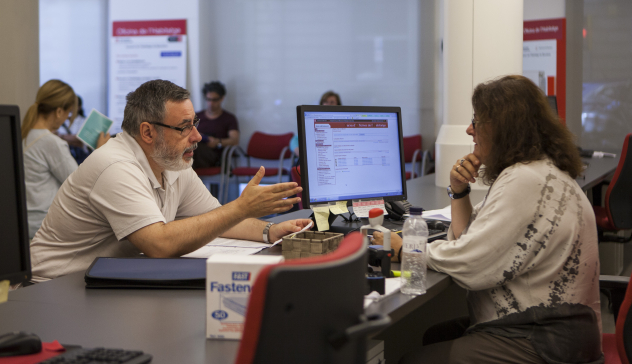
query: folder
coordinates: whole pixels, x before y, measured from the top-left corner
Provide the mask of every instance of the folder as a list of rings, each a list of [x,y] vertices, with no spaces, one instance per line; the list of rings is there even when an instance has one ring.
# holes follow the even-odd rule
[[[206,259],[184,258],[117,258],[97,257],[85,273],[86,288],[143,288],[166,289],[204,289],[206,277]]]

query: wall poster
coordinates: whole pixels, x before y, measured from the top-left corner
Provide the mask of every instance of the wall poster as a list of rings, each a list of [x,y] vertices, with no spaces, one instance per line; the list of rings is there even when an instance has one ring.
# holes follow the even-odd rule
[[[113,21],[109,45],[108,86],[108,115],[114,122],[110,131],[112,134],[120,132],[126,101],[125,96],[144,82],[155,79],[161,79],[168,80],[186,89],[186,19],[180,20],[130,21]]]
[[[565,120],[566,102],[566,18],[542,20],[525,21],[523,31],[523,75],[533,81],[549,96],[557,96],[558,113],[562,120]]]

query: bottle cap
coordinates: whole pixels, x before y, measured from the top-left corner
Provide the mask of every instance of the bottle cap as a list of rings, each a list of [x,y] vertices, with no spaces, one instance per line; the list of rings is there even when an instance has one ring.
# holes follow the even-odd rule
[[[411,216],[414,215],[422,215],[423,208],[419,207],[410,207],[410,209],[409,213]]]

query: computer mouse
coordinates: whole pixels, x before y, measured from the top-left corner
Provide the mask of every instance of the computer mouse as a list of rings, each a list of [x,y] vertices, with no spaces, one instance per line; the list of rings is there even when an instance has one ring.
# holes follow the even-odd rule
[[[11,356],[32,354],[41,352],[42,346],[40,338],[35,334],[23,332],[13,332],[0,336],[0,357],[7,357]]]

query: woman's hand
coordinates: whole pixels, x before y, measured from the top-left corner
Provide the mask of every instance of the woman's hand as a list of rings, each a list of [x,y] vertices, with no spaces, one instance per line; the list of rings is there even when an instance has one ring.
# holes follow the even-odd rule
[[[399,258],[398,254],[402,245],[402,239],[399,235],[395,233],[391,233],[391,248],[393,249],[394,253],[391,259],[392,262],[399,262]],[[372,245],[383,245],[383,233],[376,230],[373,234],[373,238]]]
[[[476,182],[475,178],[478,177],[478,172],[482,162],[473,154],[468,154],[461,159],[457,160],[450,172],[450,182],[451,188],[454,193],[459,193],[464,191],[469,183],[474,183]]]
[[[106,134],[102,132],[101,132],[97,141],[97,149],[104,145],[110,138],[111,137],[110,134]]]

